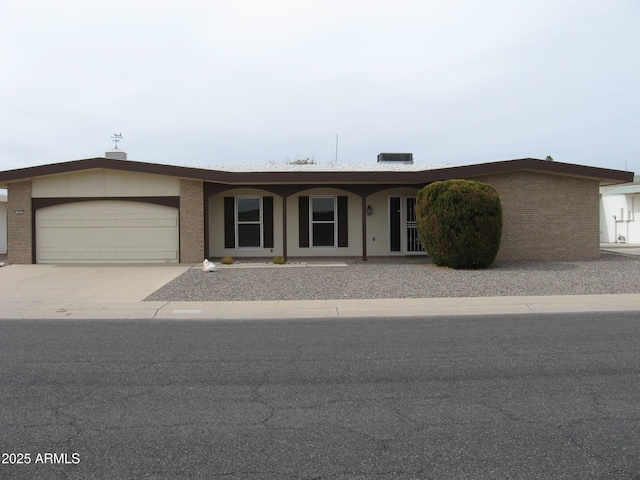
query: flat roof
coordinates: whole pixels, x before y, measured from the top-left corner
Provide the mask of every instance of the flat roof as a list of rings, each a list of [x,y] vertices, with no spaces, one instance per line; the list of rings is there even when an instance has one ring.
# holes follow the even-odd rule
[[[484,163],[468,165],[435,167],[416,164],[404,165],[372,164],[366,167],[351,165],[287,165],[287,168],[249,167],[189,167],[99,157],[4,171],[0,172],[0,188],[5,188],[10,183],[39,177],[97,169],[109,169],[171,176],[228,185],[290,184],[427,184],[435,181],[457,178],[468,178],[527,170],[569,176],[597,179],[601,186],[613,185],[633,181],[633,172],[624,171],[529,158]]]
[[[406,164],[401,162],[393,163],[388,162],[386,163],[362,164],[337,164],[333,163],[325,164],[297,164],[293,163],[281,164],[249,165],[227,165],[198,167],[203,169],[238,173],[245,172],[252,172],[256,173],[263,172],[399,172],[414,172],[428,170],[440,169],[455,166],[451,164],[441,166],[418,164]]]

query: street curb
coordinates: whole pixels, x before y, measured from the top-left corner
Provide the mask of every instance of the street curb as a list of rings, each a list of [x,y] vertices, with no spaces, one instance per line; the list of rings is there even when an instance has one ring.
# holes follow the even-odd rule
[[[0,313],[0,319],[185,319],[220,320],[260,319],[266,320],[314,318],[334,319],[360,317],[375,318],[422,317],[458,315],[471,316],[481,316],[497,314],[509,314],[513,315],[530,314],[606,312],[640,312],[640,294],[616,294],[618,295],[487,297],[429,298],[350,300],[302,300],[238,302],[234,301],[218,302],[62,302],[58,303],[24,302],[6,303]]]

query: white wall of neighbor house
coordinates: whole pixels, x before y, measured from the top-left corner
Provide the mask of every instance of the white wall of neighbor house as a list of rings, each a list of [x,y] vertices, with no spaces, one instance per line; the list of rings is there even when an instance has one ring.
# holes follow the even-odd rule
[[[322,257],[345,256],[362,256],[362,201],[360,196],[335,188],[314,188],[299,192],[287,198],[287,229],[288,257]],[[347,196],[348,226],[348,247],[319,247],[299,248],[299,196]]]
[[[228,256],[233,258],[252,257],[270,258],[283,255],[283,241],[282,198],[268,191],[252,188],[239,188],[227,190],[209,198],[209,252],[213,260]],[[224,215],[224,197],[252,197],[254,196],[262,197],[269,196],[273,197],[274,223],[274,248],[225,248]]]
[[[640,193],[609,195],[606,194],[606,189],[603,188],[600,200],[600,242],[605,243],[640,243]]]
[[[374,256],[405,255],[405,251],[395,252],[391,252],[390,247],[390,223],[389,200],[390,196],[398,196],[403,198],[416,196],[418,189],[406,187],[399,187],[381,191],[367,197],[367,205],[371,205],[372,214],[367,216],[367,256]],[[407,232],[403,232],[403,245],[405,240],[404,236]]]
[[[32,198],[90,197],[124,197],[147,196],[180,196],[180,182],[179,178],[160,175],[104,169],[91,170],[50,176],[32,179]]]
[[[7,198],[6,194],[0,194],[0,254],[7,254],[8,237],[7,235],[8,231],[7,226]]]

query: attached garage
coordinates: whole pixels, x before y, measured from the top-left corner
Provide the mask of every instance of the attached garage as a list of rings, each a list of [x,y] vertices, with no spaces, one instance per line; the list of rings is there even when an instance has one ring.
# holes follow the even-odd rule
[[[110,200],[93,200],[60,204],[35,210],[35,241],[36,263],[177,263],[179,259],[179,213],[177,208],[163,205],[132,201]]]

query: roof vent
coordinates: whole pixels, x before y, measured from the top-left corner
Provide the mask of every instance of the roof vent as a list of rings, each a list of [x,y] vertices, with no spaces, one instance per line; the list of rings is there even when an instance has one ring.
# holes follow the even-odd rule
[[[380,153],[377,158],[377,162],[380,163],[408,164],[407,165],[413,164],[413,153]]]
[[[127,154],[123,151],[118,148],[118,142],[122,140],[123,137],[121,133],[117,134],[114,134],[111,138],[114,143],[114,149],[110,150],[105,153],[105,158],[109,159],[122,160],[127,160]]]

